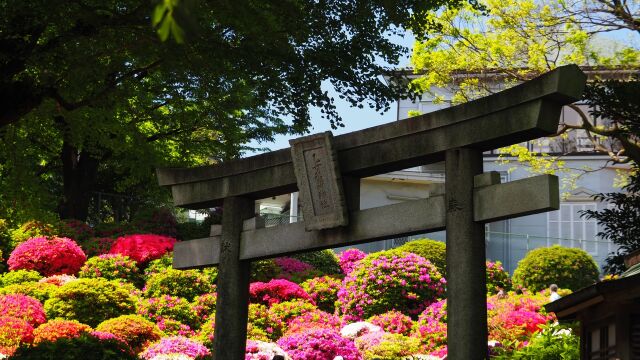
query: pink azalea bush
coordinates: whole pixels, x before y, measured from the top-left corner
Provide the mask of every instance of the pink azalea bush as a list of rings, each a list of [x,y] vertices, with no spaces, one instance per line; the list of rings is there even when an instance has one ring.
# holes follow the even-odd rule
[[[338,291],[342,284],[342,281],[332,276],[323,276],[321,277],[317,277],[307,280],[300,285],[320,309],[332,313],[335,311],[335,303],[338,297]]]
[[[447,335],[447,326],[446,299],[433,303],[422,312],[414,326],[414,331],[413,336],[417,337],[422,343],[427,351],[436,354],[440,354],[440,350],[446,347]]]
[[[303,332],[312,329],[331,329],[338,330],[340,327],[340,321],[339,317],[321,310],[313,310],[315,311],[310,311],[292,319],[288,324],[286,332],[286,335],[290,335],[294,333]]]
[[[366,257],[366,253],[358,249],[352,248],[354,249],[349,249],[344,251],[339,254],[339,264],[344,274],[347,275],[357,266],[358,262]]]
[[[376,315],[368,319],[367,321],[373,324],[381,327],[386,332],[406,335],[410,335],[412,331],[413,323],[412,319],[408,316],[396,310],[392,310],[382,314]]]
[[[260,341],[248,340],[246,346],[245,360],[272,360],[274,356],[279,355],[283,356],[287,360],[291,359],[277,344]]]
[[[150,234],[136,234],[132,235],[126,235],[117,239],[113,244],[108,254],[120,254],[128,257],[134,260],[139,264],[145,264],[152,260],[160,258],[166,253],[172,251],[176,240],[175,238],[160,235]]]
[[[303,299],[311,302],[313,301],[309,295],[297,284],[284,279],[275,279],[266,283],[262,282],[255,282],[250,284],[250,302],[264,304],[270,306],[285,301],[296,299]]]
[[[62,274],[74,275],[78,272],[86,260],[86,256],[80,247],[72,239],[55,237],[50,239],[43,237],[32,238],[22,243],[15,248],[8,259],[8,263],[10,270],[26,269],[38,271],[41,275],[48,276]]]
[[[167,318],[162,318],[155,323],[163,333],[167,335],[175,335],[179,336],[192,337],[196,335],[196,332],[188,325],[184,324],[179,321]]]
[[[214,284],[212,288],[213,292],[197,296],[191,304],[193,310],[196,314],[196,316],[204,322],[204,321],[208,320],[210,316],[215,315],[216,306],[217,300],[216,286]]]
[[[0,295],[0,316],[9,316],[22,319],[28,322],[31,326],[35,327],[46,322],[46,317],[43,305],[37,300],[29,296],[17,294]]]
[[[297,259],[289,257],[280,257],[274,259],[275,264],[281,269],[277,277],[299,283],[311,278],[315,277],[321,274],[320,272],[315,269],[312,265]]]
[[[159,342],[153,344],[146,348],[139,356],[143,359],[151,360],[156,356],[163,354],[181,354],[186,355],[194,359],[199,359],[211,355],[209,349],[202,344],[198,342],[182,336],[173,336],[161,338]]]
[[[34,334],[33,336],[34,329],[29,323],[22,319],[11,316],[0,316],[0,354],[10,355],[23,343],[32,343],[34,339]]]
[[[486,265],[486,277],[487,291],[494,294],[498,292],[498,287],[502,288],[507,292],[511,287],[511,281],[508,272],[505,271],[500,261],[492,262],[487,260]]]
[[[390,309],[395,309],[416,318],[428,305],[444,294],[445,279],[429,261],[417,255],[411,253],[397,254],[387,254],[383,252],[371,255],[360,261],[359,265],[343,280],[343,284],[338,293],[338,309],[346,321],[358,321],[375,315],[384,313]]]
[[[362,357],[352,341],[341,336],[337,331],[328,329],[313,329],[306,332],[296,333],[282,338],[276,342],[293,360],[322,360],[333,359],[339,355],[345,360],[362,360]]]

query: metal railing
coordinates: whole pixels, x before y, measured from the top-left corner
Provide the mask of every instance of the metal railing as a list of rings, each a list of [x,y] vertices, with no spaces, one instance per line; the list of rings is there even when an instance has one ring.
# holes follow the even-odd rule
[[[532,246],[532,244],[539,244],[541,241],[547,247],[557,244],[565,247],[580,248],[588,252],[593,253],[593,249],[597,249],[601,246],[606,247],[606,253],[612,251],[612,243],[608,241],[595,239],[593,240],[575,239],[538,236],[534,235],[518,233],[509,233],[503,232],[485,231],[485,238],[487,241],[491,241],[491,235],[495,235],[507,237],[510,240],[524,239],[526,243],[526,251],[541,246]]]

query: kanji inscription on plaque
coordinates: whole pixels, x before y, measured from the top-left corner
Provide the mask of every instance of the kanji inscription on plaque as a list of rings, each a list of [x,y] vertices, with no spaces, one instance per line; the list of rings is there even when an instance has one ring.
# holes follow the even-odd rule
[[[294,170],[296,175],[304,219],[306,231],[328,229],[348,225],[348,219],[336,153],[333,148],[333,137],[330,131],[295,139],[290,141]]]

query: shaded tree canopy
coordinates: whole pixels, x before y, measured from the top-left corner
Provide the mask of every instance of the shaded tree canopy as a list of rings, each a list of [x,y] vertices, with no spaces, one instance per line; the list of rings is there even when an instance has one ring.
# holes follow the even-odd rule
[[[174,14],[185,30],[184,43],[160,40],[152,23],[154,3],[140,0],[119,0],[25,1],[9,0],[1,2],[0,35],[0,166],[0,217],[23,220],[33,216],[36,209],[56,211],[64,218],[86,219],[90,192],[100,191],[158,197],[152,170],[157,166],[202,164],[240,155],[250,140],[267,141],[277,133],[304,132],[309,126],[309,106],[320,107],[333,126],[342,125],[331,97],[322,84],[331,84],[340,96],[353,105],[385,110],[395,98],[409,94],[401,82],[384,83],[378,78],[389,69],[380,63],[395,65],[405,49],[389,41],[389,35],[424,26],[429,13],[439,8],[461,6],[462,0],[288,1],[202,1],[180,2]]]

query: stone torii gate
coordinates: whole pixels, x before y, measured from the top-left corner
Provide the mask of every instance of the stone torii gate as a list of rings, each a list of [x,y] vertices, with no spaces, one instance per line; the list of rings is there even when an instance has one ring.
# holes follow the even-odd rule
[[[210,237],[177,243],[174,250],[174,267],[180,269],[219,265],[214,352],[215,359],[244,360],[246,337],[250,261],[313,250],[330,248],[446,229],[447,256],[448,342],[449,359],[484,359],[487,351],[487,332],[484,223],[559,209],[558,179],[554,176],[543,175],[501,184],[498,172],[483,173],[482,152],[552,134],[557,131],[562,106],[577,101],[581,96],[587,78],[576,66],[565,66],[505,91],[464,104],[420,116],[334,137],[329,132],[291,140],[291,148],[198,168],[166,168],[156,170],[160,185],[170,187],[176,206],[195,209],[223,205],[222,225],[212,226]],[[360,178],[441,161],[446,167],[445,194],[382,207],[359,210]],[[292,192],[299,191],[305,221],[266,228],[255,212],[255,200]]]

